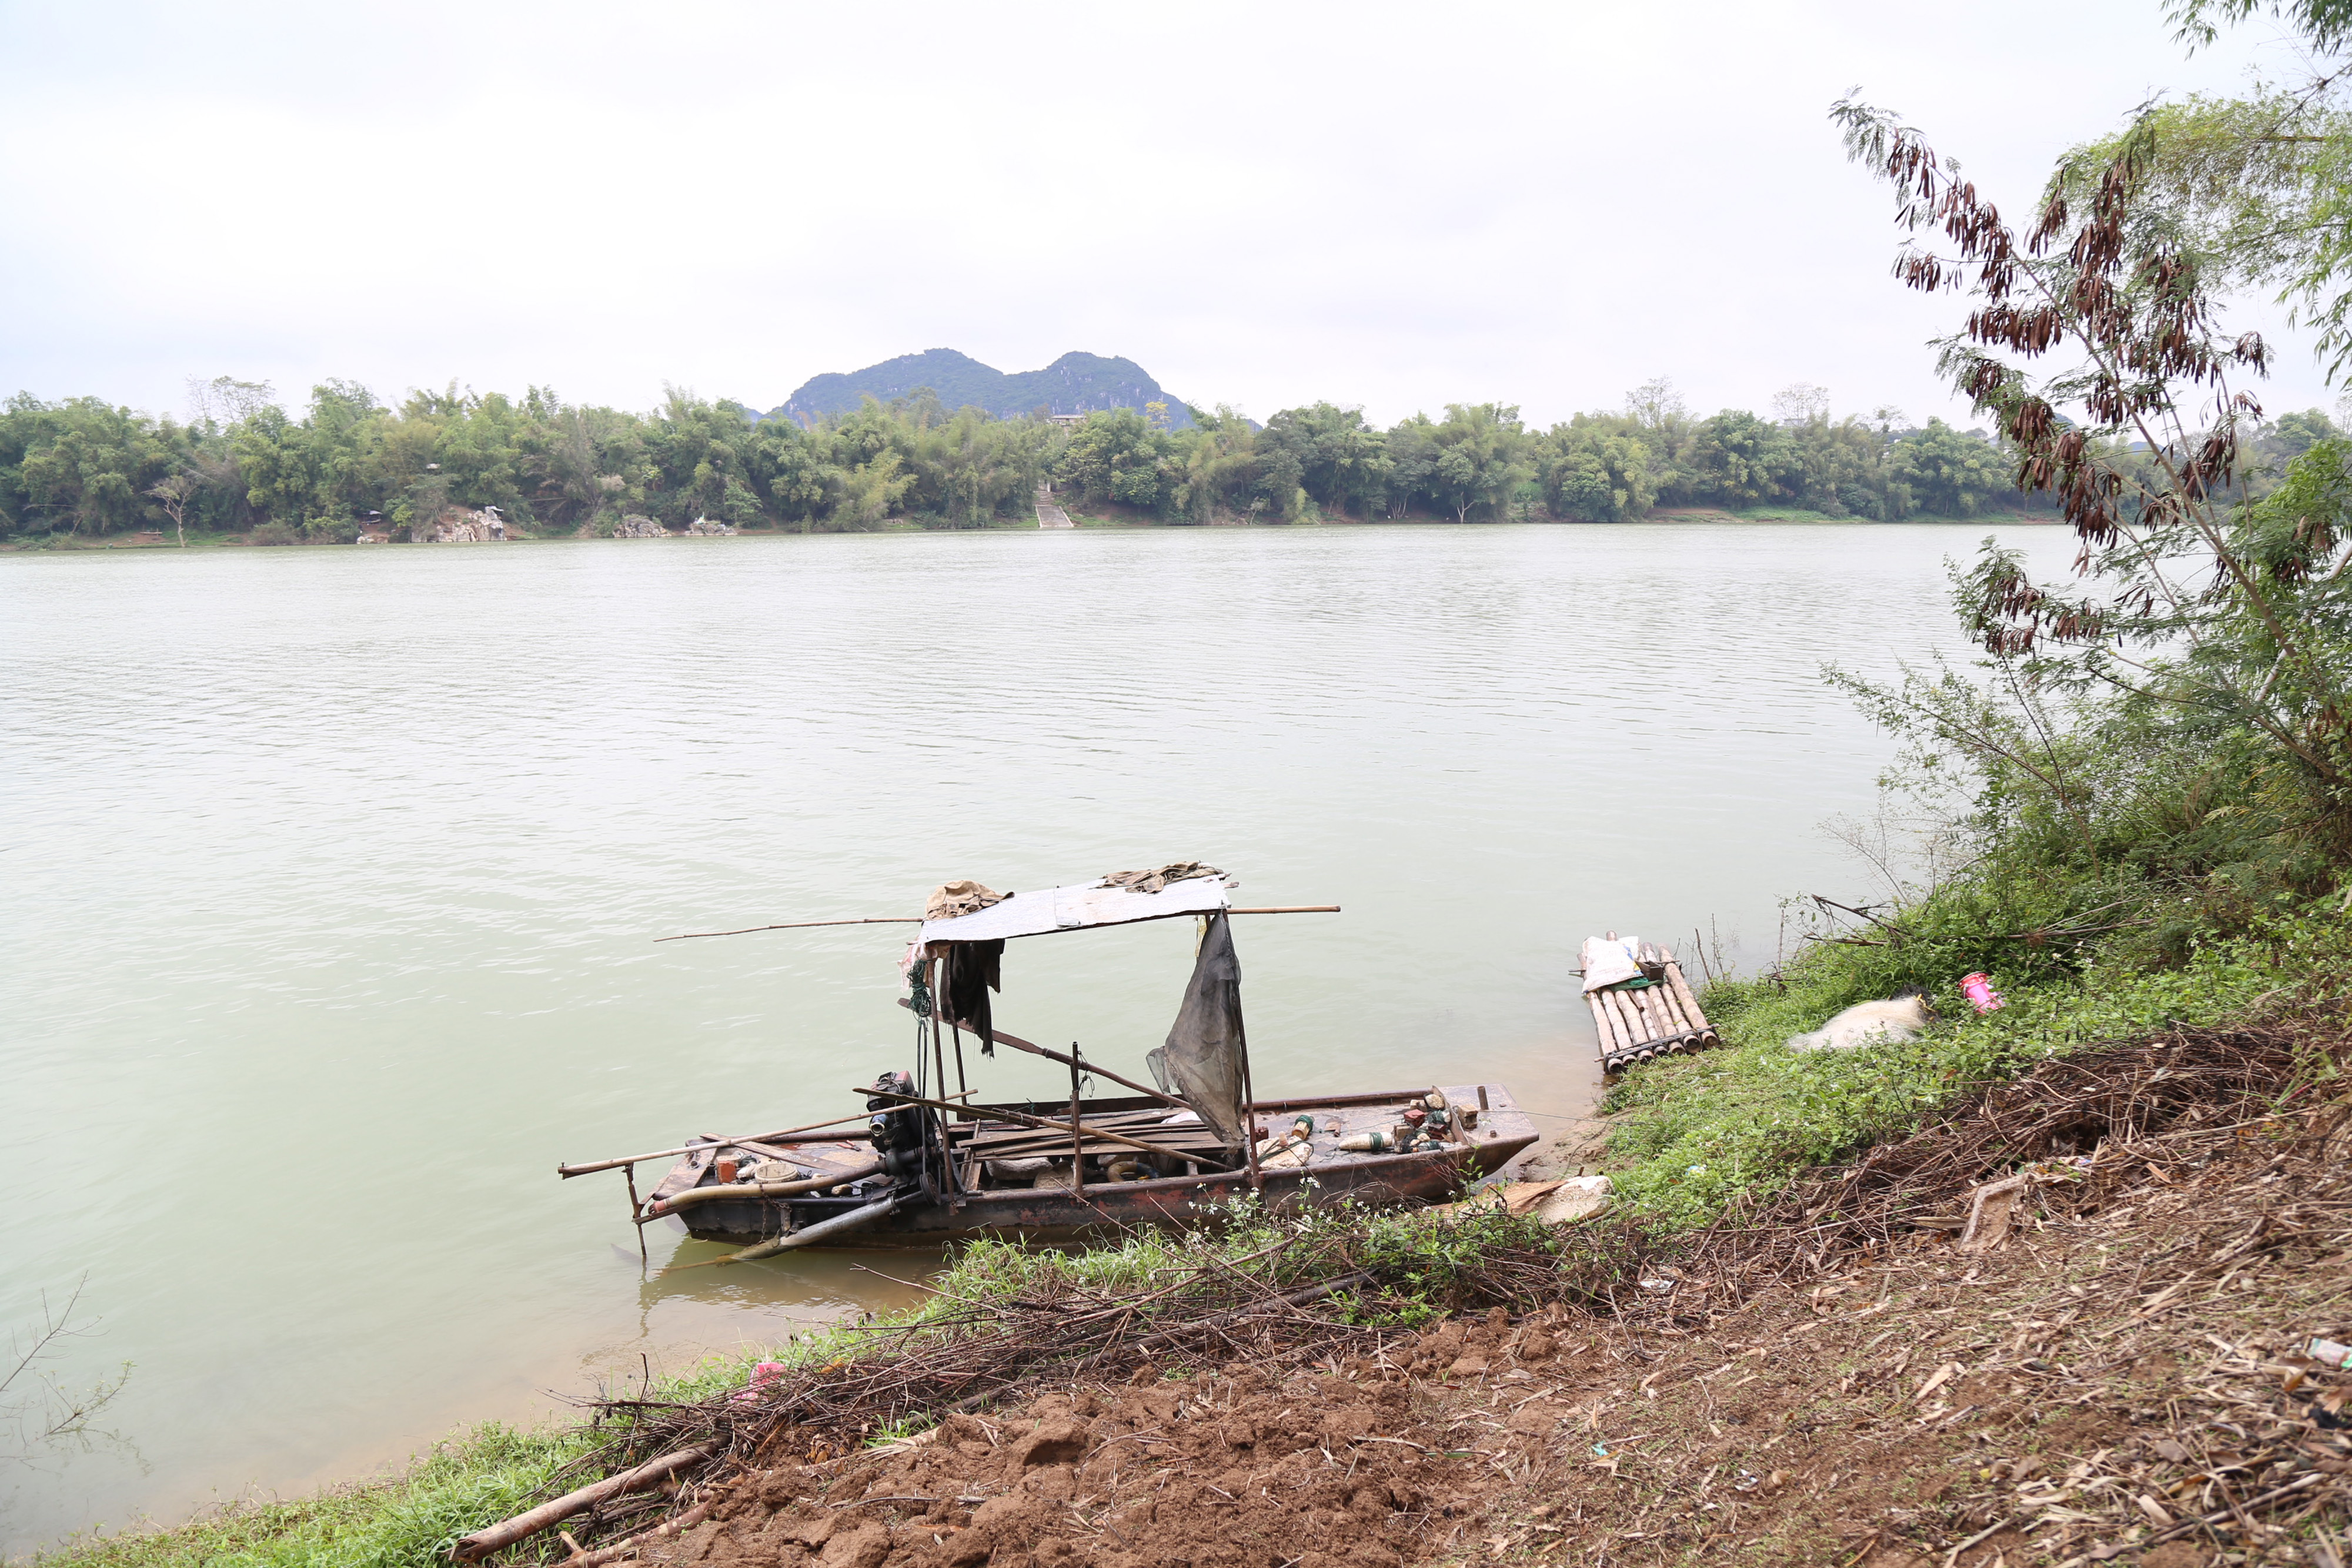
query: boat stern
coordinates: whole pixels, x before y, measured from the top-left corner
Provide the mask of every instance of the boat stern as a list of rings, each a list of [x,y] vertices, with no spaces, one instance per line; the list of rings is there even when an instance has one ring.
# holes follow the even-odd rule
[[[1490,1083],[1438,1086],[1463,1121],[1462,1137],[1471,1151],[1476,1175],[1495,1174],[1538,1141],[1538,1132],[1531,1118],[1520,1109],[1506,1085]]]

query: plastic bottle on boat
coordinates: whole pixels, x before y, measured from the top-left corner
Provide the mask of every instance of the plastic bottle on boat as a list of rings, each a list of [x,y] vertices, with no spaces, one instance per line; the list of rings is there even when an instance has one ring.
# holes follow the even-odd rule
[[[1311,1115],[1298,1115],[1287,1131],[1259,1145],[1256,1152],[1259,1167],[1306,1165],[1312,1153],[1311,1138],[1316,1126]]]

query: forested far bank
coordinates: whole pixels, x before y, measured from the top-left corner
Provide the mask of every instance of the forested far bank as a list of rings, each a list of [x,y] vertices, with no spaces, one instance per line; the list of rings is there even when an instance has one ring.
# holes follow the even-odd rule
[[[1231,409],[1193,410],[1181,428],[1164,406],[1094,413],[1075,424],[949,407],[927,390],[805,427],[676,389],[648,413],[573,404],[538,386],[518,398],[451,387],[386,403],[351,382],[322,382],[297,418],[265,386],[224,379],[193,384],[190,417],[157,416],[83,397],[47,402],[21,393],[0,409],[0,532],[22,541],[153,531],[287,544],[422,536],[454,508],[497,507],[516,533],[597,537],[655,524],[674,532],[699,519],[743,529],[852,532],[895,523],[954,529],[1026,520],[1041,482],[1070,502],[1133,519],[1184,523],[1390,519],[1631,521],[1663,508],[1777,507],[1878,522],[2048,508],[2017,488],[2015,459],[1998,438],[1932,419],[1915,426],[1892,409],[1834,418],[1820,388],[1791,387],[1767,415],[1734,409],[1697,417],[1663,381],[1637,389],[1622,405],[1537,430],[1507,403],[1455,404],[1382,428],[1328,402],[1278,412],[1261,427]],[[2255,444],[2243,480],[2257,495],[2335,424],[2315,411],[2280,417]]]

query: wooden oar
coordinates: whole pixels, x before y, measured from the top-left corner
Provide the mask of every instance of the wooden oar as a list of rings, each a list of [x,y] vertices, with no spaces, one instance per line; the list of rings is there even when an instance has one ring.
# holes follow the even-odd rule
[[[1166,1111],[1159,1106],[1146,1109],[1119,1112],[1097,1112],[1090,1113],[1092,1124],[1126,1130],[1163,1125],[1167,1116]],[[1003,1137],[1024,1137],[1031,1135],[1025,1132],[1000,1128],[974,1133],[971,1140],[982,1143]],[[983,1122],[990,1106],[982,1104],[970,1107]],[[956,1124],[953,1131],[968,1131],[973,1124]],[[1028,1103],[1031,1113],[1037,1113],[1034,1101]]]
[[[1117,1131],[1129,1137],[1147,1140],[1163,1148],[1224,1147],[1223,1142],[1202,1124],[1175,1127],[1112,1124],[1097,1119],[1087,1124],[1099,1130]],[[1053,1134],[1041,1130],[1013,1127],[997,1129],[980,1138],[960,1141],[956,1146],[960,1153],[974,1153],[982,1157],[1003,1157],[1051,1145]],[[1067,1134],[1067,1119],[1059,1120],[1059,1132]]]
[[[853,1092],[895,1100],[903,1103],[947,1111],[965,1111],[976,1108],[866,1086]],[[985,1113],[992,1119],[1010,1120],[1067,1134],[1074,1130],[1070,1120],[1052,1121],[999,1108],[989,1108]],[[1167,1153],[1156,1145],[1079,1122],[1075,1130],[1096,1140],[1127,1145],[1149,1153]]]

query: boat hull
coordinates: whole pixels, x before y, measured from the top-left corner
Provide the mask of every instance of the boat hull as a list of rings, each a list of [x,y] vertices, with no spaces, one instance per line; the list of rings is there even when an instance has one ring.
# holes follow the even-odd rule
[[[895,1212],[827,1244],[843,1247],[918,1247],[977,1237],[1042,1241],[1086,1239],[1144,1226],[1181,1228],[1204,1224],[1218,1210],[1250,1197],[1254,1184],[1245,1168],[1125,1182],[1088,1182],[1081,1192],[1064,1186],[939,1193],[908,1191]],[[1376,1205],[1442,1200],[1501,1168],[1537,1140],[1537,1130],[1500,1085],[1444,1086],[1450,1100],[1463,1106],[1486,1102],[1476,1126],[1443,1148],[1414,1154],[1318,1153],[1307,1166],[1262,1169],[1255,1186],[1264,1203],[1279,1213],[1347,1201]],[[754,1245],[871,1204],[881,1186],[877,1181],[863,1192],[776,1198],[724,1198],[689,1206],[673,1217],[695,1239],[740,1246]],[[1253,1113],[1271,1123],[1303,1113],[1314,1115],[1329,1142],[1351,1129],[1391,1124],[1414,1091],[1258,1103]],[[706,1154],[687,1155],[656,1191],[659,1199],[708,1182]],[[863,1147],[845,1140],[827,1140],[803,1153],[847,1164]]]

